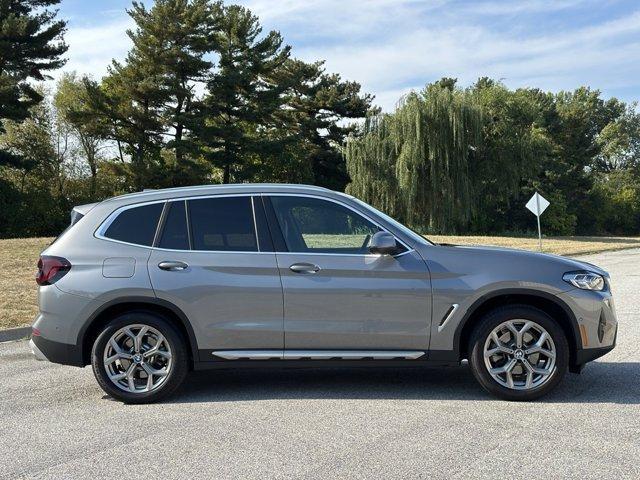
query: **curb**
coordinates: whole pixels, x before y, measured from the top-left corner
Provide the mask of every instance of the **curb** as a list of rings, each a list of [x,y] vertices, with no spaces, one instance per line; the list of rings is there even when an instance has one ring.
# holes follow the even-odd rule
[[[19,327],[21,328],[16,328],[5,330],[0,330],[0,343],[5,342],[26,339],[30,336],[31,332],[31,327]]]

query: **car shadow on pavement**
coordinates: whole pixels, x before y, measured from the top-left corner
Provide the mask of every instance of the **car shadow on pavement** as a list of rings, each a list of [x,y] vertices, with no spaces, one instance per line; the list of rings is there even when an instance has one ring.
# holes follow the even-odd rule
[[[467,365],[453,368],[331,368],[303,368],[234,370],[216,370],[190,373],[182,389],[167,402],[172,403],[252,401],[280,399],[347,399],[448,400],[474,400],[495,401],[495,398],[484,392],[474,379]],[[580,375],[568,374],[560,385],[540,401],[549,403],[599,403],[640,404],[640,362],[591,362]]]

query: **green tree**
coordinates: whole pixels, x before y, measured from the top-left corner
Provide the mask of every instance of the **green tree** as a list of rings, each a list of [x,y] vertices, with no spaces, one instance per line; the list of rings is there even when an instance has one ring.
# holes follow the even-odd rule
[[[474,179],[470,175],[470,162],[473,152],[478,149],[481,140],[482,126],[482,113],[467,93],[451,87],[449,80],[429,85],[420,93],[412,93],[406,96],[393,114],[380,116],[366,126],[375,130],[364,133],[361,139],[353,139],[347,143],[347,164],[352,181],[348,188],[349,192],[369,202],[367,195],[371,184],[380,184],[381,176],[392,174],[395,178],[390,182],[393,187],[381,191],[388,197],[382,200],[382,204],[396,203],[391,212],[402,212],[400,217],[411,225],[434,232],[457,231],[467,228],[474,212]]]
[[[109,69],[109,73],[100,84],[86,78],[84,82],[87,93],[87,108],[78,113],[80,119],[94,118],[105,128],[105,135],[116,143],[121,174],[131,178],[131,187],[137,190],[142,189],[149,185],[157,174],[158,166],[161,162],[160,152],[163,144],[163,123],[160,113],[161,101],[155,78],[150,73],[151,66],[131,61],[124,64],[114,61]]]
[[[343,191],[349,180],[342,148],[348,136],[355,136],[359,133],[357,123],[346,124],[346,119],[360,119],[376,111],[372,110],[373,95],[362,94],[360,84],[356,82],[343,81],[339,75],[326,73],[322,62],[308,63],[295,59],[289,59],[284,67],[285,77],[284,82],[290,84],[285,96],[285,108],[281,110],[282,125],[293,127],[293,133],[298,141],[295,148],[305,159],[310,176],[311,183],[333,189]]]
[[[625,104],[614,98],[604,101],[599,91],[581,87],[572,92],[560,92],[553,97],[553,103],[547,116],[546,129],[553,143],[553,151],[544,164],[539,180],[542,189],[559,192],[566,203],[567,214],[576,217],[576,228],[578,233],[589,233],[594,227],[594,210],[598,208],[593,196],[589,194],[593,186],[594,177],[591,171],[601,153],[600,134],[608,125],[624,114]]]
[[[75,152],[70,141],[69,131],[57,121],[56,115],[49,103],[45,101],[31,107],[28,118],[22,122],[6,121],[4,133],[0,135],[0,148],[22,159],[18,166],[0,166],[0,204],[8,203],[7,209],[0,212],[0,236],[44,235],[54,233],[62,227],[61,219],[65,219],[68,212],[67,189],[68,170],[74,159]],[[44,97],[42,91],[37,92]]]
[[[232,180],[239,181],[252,178],[255,172],[252,157],[272,154],[280,143],[269,134],[275,115],[282,104],[282,94],[287,86],[275,82],[276,74],[289,57],[290,47],[284,46],[282,38],[278,32],[272,31],[264,36],[258,18],[245,8],[235,5],[222,7],[218,26],[212,38],[212,47],[219,56],[217,68],[209,77],[204,98],[198,104],[197,114],[192,122],[204,157],[213,167],[222,170],[222,183],[228,183]]]
[[[594,211],[596,230],[601,233],[620,235],[637,234],[640,230],[640,177],[631,169],[621,169],[597,174],[594,180],[594,187],[591,194],[598,203],[598,209]]]
[[[194,180],[192,173],[196,166],[193,160],[198,154],[193,139],[189,137],[186,125],[190,117],[194,102],[197,83],[203,81],[211,65],[203,56],[211,51],[212,29],[219,17],[220,3],[203,0],[158,0],[149,11],[142,3],[134,2],[129,14],[136,23],[136,28],[127,32],[134,45],[123,62],[113,61],[108,74],[100,83],[85,81],[89,101],[80,118],[88,119],[97,115],[107,137],[116,142],[120,163],[112,166],[121,173],[133,177],[132,187],[138,190],[147,186],[167,186],[184,184]]]
[[[205,59],[205,55],[216,50],[216,39],[213,32],[219,27],[222,6],[221,2],[205,0],[157,0],[149,11],[140,2],[134,2],[129,14],[136,23],[136,28],[128,33],[134,44],[128,62],[146,66],[148,77],[153,78],[151,88],[155,88],[158,105],[157,115],[164,128],[163,135],[171,139],[163,146],[173,152],[170,173],[173,184],[178,185],[189,181],[188,171],[197,168],[189,154],[197,156],[197,147],[188,129],[198,86],[202,88],[213,65],[211,61]]]
[[[626,169],[637,169],[640,165],[640,115],[637,102],[625,107],[623,113],[604,127],[600,132],[597,139],[599,146],[599,152],[592,166],[596,171],[606,173]]]
[[[42,101],[42,94],[31,84],[29,80],[45,80],[45,72],[59,68],[65,63],[61,56],[68,50],[63,40],[66,22],[55,19],[57,11],[47,8],[59,3],[59,0],[2,0],[0,4],[0,132],[3,131],[7,120],[20,121],[28,118],[31,107]],[[0,151],[0,162],[10,160],[8,155],[2,156]]]
[[[527,221],[531,219],[519,215],[522,205],[534,191],[527,183],[528,179],[536,178],[540,171],[544,161],[551,153],[552,144],[543,125],[544,119],[538,103],[528,90],[521,89],[514,91],[508,89],[502,84],[487,78],[481,78],[468,90],[474,102],[483,113],[482,140],[473,152],[473,157],[470,167],[470,174],[474,179],[474,201],[477,206],[471,228],[475,231],[481,232],[514,230],[514,212],[517,219]]]
[[[59,123],[71,132],[75,140],[82,152],[82,156],[88,169],[90,177],[90,197],[94,196],[97,190],[97,182],[98,168],[101,158],[101,153],[108,147],[105,141],[106,129],[103,123],[96,117],[82,114],[88,107],[90,101],[88,95],[85,82],[88,81],[88,77],[79,78],[75,73],[64,73],[58,82],[53,100]]]
[[[424,92],[407,95],[395,113],[370,117],[365,123],[362,138],[349,140],[347,148],[347,163],[352,179],[348,191],[420,228],[438,232],[481,232],[522,231],[535,229],[534,219],[523,207],[533,191],[539,191],[552,202],[543,219],[546,232],[559,234],[636,231],[638,162],[640,150],[640,118],[634,105],[627,105],[615,98],[603,100],[599,91],[583,87],[571,92],[549,93],[534,89],[510,90],[498,82],[484,77],[467,90],[458,89],[453,79],[446,78],[427,86]]]

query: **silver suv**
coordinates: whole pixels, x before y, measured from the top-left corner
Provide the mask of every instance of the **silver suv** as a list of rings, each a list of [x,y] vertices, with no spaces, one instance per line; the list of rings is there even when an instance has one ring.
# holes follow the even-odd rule
[[[73,208],[71,226],[40,255],[38,277],[40,311],[33,325],[31,346],[37,358],[80,367],[91,364],[99,385],[111,396],[129,403],[157,401],[175,391],[190,370],[259,366],[383,366],[456,365],[466,358],[480,386],[496,396],[511,400],[532,400],[557,386],[567,370],[578,373],[586,363],[610,351],[615,345],[617,327],[608,274],[594,265],[556,256],[508,249],[461,247],[434,244],[379,211],[351,196],[312,186],[249,184],[193,187],[141,192]]]

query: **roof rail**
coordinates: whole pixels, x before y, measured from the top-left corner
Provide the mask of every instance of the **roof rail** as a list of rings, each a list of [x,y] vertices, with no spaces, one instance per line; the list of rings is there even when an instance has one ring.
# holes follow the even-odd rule
[[[249,188],[253,187],[258,188],[262,187],[303,188],[321,191],[332,191],[324,187],[302,184],[268,183],[240,183],[238,184],[210,184],[168,188],[158,189],[151,188],[114,197],[104,200],[106,201],[131,197],[143,196],[149,194],[155,194],[163,192],[187,192],[220,188]]]

